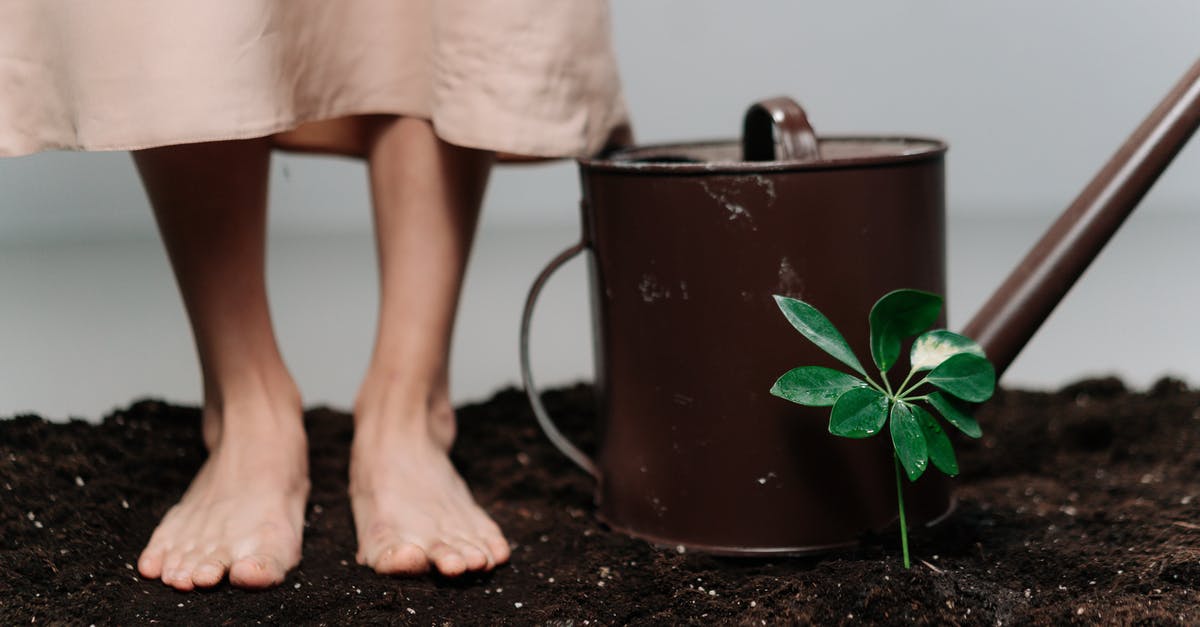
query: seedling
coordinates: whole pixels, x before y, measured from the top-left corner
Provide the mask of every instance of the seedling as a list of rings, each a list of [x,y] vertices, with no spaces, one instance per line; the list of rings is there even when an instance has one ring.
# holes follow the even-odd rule
[[[995,370],[976,341],[946,330],[929,330],[941,311],[943,299],[935,294],[907,289],[890,292],[876,302],[869,315],[871,356],[879,372],[879,380],[871,378],[836,327],[812,305],[793,298],[775,295],[776,302],[788,321],[810,341],[862,377],[819,366],[805,366],[792,369],[779,378],[769,391],[774,395],[805,406],[832,407],[828,431],[837,436],[860,439],[877,435],[886,424],[892,438],[904,569],[910,566],[901,470],[914,482],[923,474],[929,463],[949,476],[958,475],[959,467],[950,439],[924,403],[969,437],[980,438],[981,432],[968,404],[989,400],[995,390]],[[910,349],[910,373],[894,388],[886,373],[899,361],[903,340],[918,334]],[[915,382],[911,382],[918,373],[926,373]]]

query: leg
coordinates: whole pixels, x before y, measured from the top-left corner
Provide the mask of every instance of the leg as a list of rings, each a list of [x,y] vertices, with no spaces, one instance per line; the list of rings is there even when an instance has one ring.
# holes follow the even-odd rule
[[[465,265],[493,155],[442,143],[424,120],[404,118],[384,121],[373,138],[369,155],[382,287],[379,326],[372,360],[355,405],[356,429],[351,459],[350,492],[359,543],[358,561],[382,573],[416,574],[434,567],[446,576],[487,569],[508,560],[509,546],[495,523],[476,505],[466,486],[447,457],[455,432],[455,420],[448,392],[448,355],[451,332]]]
[[[204,394],[203,429],[209,456],[178,504],[168,511],[137,562],[140,573],[182,590],[217,585],[227,574],[235,586],[258,588],[277,584],[298,563],[308,486],[306,441],[302,427],[300,396],[280,356],[269,317],[264,280],[265,212],[270,148],[265,139],[165,147],[135,153],[134,158],[151,201],[190,320],[201,364]]]

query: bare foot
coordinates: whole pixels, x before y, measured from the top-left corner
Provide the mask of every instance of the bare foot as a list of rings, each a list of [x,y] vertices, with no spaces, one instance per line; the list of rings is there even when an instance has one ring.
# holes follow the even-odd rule
[[[308,493],[307,450],[298,397],[295,402],[279,403],[274,411],[267,402],[228,404],[221,410],[205,410],[205,432],[210,455],[179,502],[168,511],[139,558],[138,571],[145,577],[159,580],[181,591],[214,586],[227,575],[232,585],[244,588],[264,588],[281,583],[287,572],[299,563],[305,505]]]
[[[404,413],[383,412],[381,404],[359,404],[350,471],[350,495],[359,545],[356,560],[382,574],[418,575],[434,568],[444,576],[456,576],[471,571],[486,571],[509,560],[510,548],[496,523],[476,504],[468,488],[450,462],[448,452],[454,429],[454,416],[448,400],[431,409],[427,407]]]

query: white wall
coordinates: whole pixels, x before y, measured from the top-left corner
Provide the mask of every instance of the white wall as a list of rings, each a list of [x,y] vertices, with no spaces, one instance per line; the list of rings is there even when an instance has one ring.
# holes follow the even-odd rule
[[[861,2],[619,0],[614,3],[615,42],[636,130],[643,143],[735,136],[745,105],[760,97],[789,93],[804,103],[819,133],[931,134],[949,140],[951,319],[960,325],[1010,266],[1200,53],[1200,1],[1169,0],[1141,3],[1114,0]],[[199,401],[199,380],[184,318],[135,173],[126,154],[53,153],[0,161],[0,399],[0,416],[27,409],[58,417],[72,414],[90,416],[148,393],[191,404]],[[1120,236],[1010,371],[1008,384],[1048,388],[1078,376],[1113,372],[1140,386],[1167,372],[1200,383],[1193,318],[1200,292],[1162,270],[1196,265],[1189,243],[1200,237],[1200,144],[1199,138],[1182,152]],[[348,406],[368,354],[375,302],[367,192],[363,164],[346,159],[284,156],[273,163],[271,298],[283,349],[310,401]],[[486,204],[481,245],[474,261],[455,338],[457,400],[473,399],[516,380],[515,332],[521,297],[541,262],[570,241],[578,194],[573,163],[502,167],[495,173]],[[588,375],[591,360],[582,268],[577,263],[549,290],[540,317],[535,362],[548,385]],[[1123,331],[1131,320],[1145,323],[1137,334]]]
[[[1064,206],[1200,52],[1200,1],[1170,0],[1140,3],[1125,0],[857,2],[679,0],[614,3],[614,38],[640,142],[735,136],[744,106],[756,98],[782,93],[801,99],[819,133],[909,133],[941,136],[951,143],[949,200],[951,216],[992,212],[1052,214]],[[128,159],[124,154],[53,154],[0,161],[0,240],[153,236],[145,202]],[[283,157],[275,161],[274,222],[278,231],[354,231],[369,228],[361,165],[344,160]],[[495,175],[487,206],[486,225],[540,225],[575,221],[576,181],[571,163],[503,168]],[[1200,161],[1200,146],[1188,147],[1145,202],[1145,212],[1195,210],[1200,195]]]

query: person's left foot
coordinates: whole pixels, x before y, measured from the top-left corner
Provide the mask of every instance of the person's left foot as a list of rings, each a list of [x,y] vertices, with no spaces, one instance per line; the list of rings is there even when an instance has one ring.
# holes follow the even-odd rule
[[[449,461],[446,421],[452,426],[454,417],[447,400],[440,411],[425,407],[400,414],[379,412],[381,406],[360,403],[356,413],[356,430],[351,454],[350,495],[359,545],[356,560],[382,574],[418,575],[434,568],[444,576],[457,576],[466,572],[489,570],[509,559],[510,547],[496,523],[475,503],[467,486]]]

